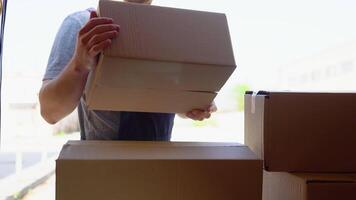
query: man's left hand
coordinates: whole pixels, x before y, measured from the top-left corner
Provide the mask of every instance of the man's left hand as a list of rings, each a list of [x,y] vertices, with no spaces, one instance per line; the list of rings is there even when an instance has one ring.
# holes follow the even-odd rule
[[[205,109],[194,109],[185,114],[185,116],[189,118],[194,120],[203,121],[205,119],[211,118],[210,117],[212,113],[217,111],[217,108],[214,102],[207,108]]]

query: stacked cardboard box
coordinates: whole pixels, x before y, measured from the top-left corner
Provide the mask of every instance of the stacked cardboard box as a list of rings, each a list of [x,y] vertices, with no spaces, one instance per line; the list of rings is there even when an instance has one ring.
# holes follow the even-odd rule
[[[100,16],[113,18],[114,22],[121,26],[118,38],[114,39],[110,47],[104,51],[99,60],[98,66],[90,73],[85,90],[85,98],[89,109],[100,110],[129,111],[184,113],[193,109],[203,109],[209,106],[236,67],[227,21],[225,14],[172,8],[106,0],[100,0],[98,8]]]
[[[84,94],[85,100],[89,109],[119,111],[136,111],[184,113],[195,108],[204,108],[210,105],[218,92],[235,69],[235,63],[225,14],[160,7],[106,0],[100,0],[98,10],[100,16],[113,18],[114,22],[121,25],[119,37],[113,40],[112,44],[100,57],[97,67],[90,72]],[[262,162],[248,147],[234,144],[157,142],[88,141],[72,141],[65,144],[56,163],[56,200],[166,200],[170,199],[175,200],[233,200],[237,199],[260,200],[262,196]]]
[[[298,173],[276,172],[270,172],[264,171],[263,190],[263,199],[266,200],[356,200],[356,176],[352,174],[332,174]]]
[[[262,162],[248,147],[237,144],[223,143],[197,143],[161,142],[102,141],[69,141],[63,148],[56,163],[56,200],[96,200],[100,199],[111,200],[123,199],[128,200],[196,200],[200,199],[209,200],[233,200],[237,199],[256,200],[262,200]]]
[[[258,156],[264,160],[264,200],[271,200],[287,199],[304,200],[328,199],[332,200],[341,199],[356,199],[356,179],[354,175],[356,169],[356,93],[311,93],[289,92],[261,92],[257,93],[247,92],[245,96],[245,142]]]

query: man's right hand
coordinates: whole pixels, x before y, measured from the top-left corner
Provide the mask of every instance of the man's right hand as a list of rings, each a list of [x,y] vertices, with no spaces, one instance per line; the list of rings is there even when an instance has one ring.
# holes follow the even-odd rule
[[[98,17],[95,11],[90,12],[90,19],[79,32],[77,36],[77,40],[74,54],[71,60],[57,77],[53,79],[44,81],[39,94],[41,109],[41,114],[46,121],[53,124],[69,114],[77,107],[84,90],[89,70],[96,66],[98,54],[111,45],[112,39],[116,37],[119,31],[119,26],[113,23],[113,20],[109,18]]]
[[[72,61],[74,62],[75,70],[81,73],[86,73],[97,64],[97,58],[98,54],[111,45],[112,40],[117,36],[120,29],[119,25],[115,24],[111,18],[102,17],[98,17],[96,11],[91,11],[90,16],[90,20],[86,24],[79,32],[77,38],[77,42],[75,52]]]

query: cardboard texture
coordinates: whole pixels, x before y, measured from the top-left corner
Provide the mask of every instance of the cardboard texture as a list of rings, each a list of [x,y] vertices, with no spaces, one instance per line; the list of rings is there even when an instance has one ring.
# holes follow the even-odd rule
[[[262,196],[262,163],[248,147],[237,144],[225,143],[197,143],[153,142],[89,141],[76,141],[67,143],[63,148],[56,162],[56,200],[95,200],[99,199],[114,200],[120,199],[131,200],[195,200],[199,199],[214,200],[233,200],[237,199],[260,200]]]
[[[98,65],[89,77],[85,91],[85,96],[89,109],[125,111],[142,111],[184,113],[195,108],[206,108],[210,104],[236,67],[226,18],[224,14],[188,10],[113,1],[100,0],[98,10],[100,16],[113,18],[121,27],[119,35],[108,49],[104,51],[100,58]]]
[[[356,172],[356,161],[355,157],[356,147],[356,94],[352,93],[308,93],[286,92],[264,92],[254,95],[249,92],[245,96],[245,144],[249,146],[258,156],[264,160],[264,168],[269,171],[306,172],[344,172],[348,173]]]
[[[282,172],[268,172],[264,171],[263,190],[263,200],[352,200],[356,199],[356,179],[355,174],[297,174]]]

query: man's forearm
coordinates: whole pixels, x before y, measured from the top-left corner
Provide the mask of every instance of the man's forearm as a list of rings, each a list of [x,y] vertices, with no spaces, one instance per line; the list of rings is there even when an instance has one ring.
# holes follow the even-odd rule
[[[46,121],[52,124],[57,122],[69,114],[75,109],[79,102],[84,90],[86,82],[87,77],[89,72],[87,70],[83,71],[79,70],[84,68],[77,65],[72,59],[58,77],[52,80],[45,81],[41,88],[39,96],[41,108],[41,114]]]

